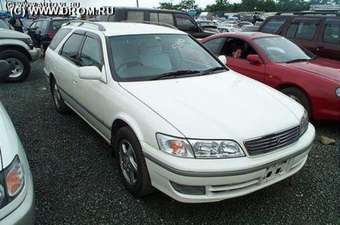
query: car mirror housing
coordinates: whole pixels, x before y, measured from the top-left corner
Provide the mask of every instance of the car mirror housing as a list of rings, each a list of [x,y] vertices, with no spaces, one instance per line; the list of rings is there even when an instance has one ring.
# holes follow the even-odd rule
[[[260,55],[253,54],[251,54],[247,56],[248,63],[249,62],[252,64],[261,64],[262,62],[259,56]]]
[[[11,70],[10,66],[8,62],[4,60],[0,60],[0,81],[5,79],[11,74]]]
[[[103,80],[103,76],[102,72],[97,68],[99,67],[93,66],[84,66],[79,68],[79,78],[85,80]]]
[[[220,61],[221,62],[225,65],[227,64],[227,57],[223,55],[219,55],[221,56],[218,56],[218,58]]]

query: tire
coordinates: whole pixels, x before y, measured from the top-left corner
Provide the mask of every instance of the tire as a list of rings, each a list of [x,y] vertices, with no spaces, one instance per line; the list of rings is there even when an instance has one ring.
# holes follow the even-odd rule
[[[50,86],[51,92],[52,97],[55,108],[57,112],[61,114],[65,114],[69,113],[70,109],[69,108],[65,103],[60,94],[58,86],[54,78],[51,78]]]
[[[283,93],[290,97],[299,103],[305,108],[308,113],[309,117],[311,117],[311,108],[309,100],[305,93],[301,90],[297,88],[293,87],[289,87],[281,90],[282,92]]]
[[[7,60],[5,61],[9,62],[13,69],[13,73],[7,78],[6,77],[5,81],[10,82],[21,82],[27,79],[31,71],[31,66],[29,58],[24,54],[16,50],[5,50],[1,52],[0,53],[0,59]]]
[[[132,130],[128,127],[123,127],[118,130],[116,135],[114,145],[113,145],[115,152],[117,155],[116,159],[118,164],[118,166],[124,185],[129,192],[136,197],[142,197],[149,194],[153,191],[151,184],[150,179],[142,149],[137,137]],[[127,170],[129,167],[133,174],[134,180],[127,178],[128,174]],[[126,152],[130,152],[130,157],[128,161],[123,149],[124,144],[125,146]],[[129,144],[133,149],[129,150]]]

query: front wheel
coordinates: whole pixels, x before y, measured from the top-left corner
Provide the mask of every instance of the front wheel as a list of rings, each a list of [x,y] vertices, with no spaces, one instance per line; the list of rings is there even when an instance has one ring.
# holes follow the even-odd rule
[[[146,195],[152,192],[152,188],[147,168],[142,149],[137,137],[131,129],[127,127],[121,127],[117,133],[115,140],[114,147],[118,156],[117,159],[119,165],[119,169],[125,186],[128,191],[132,194],[137,197],[141,197]]]
[[[288,96],[294,100],[302,105],[306,110],[310,118],[311,116],[311,108],[308,97],[307,97],[305,93],[299,89],[294,87],[290,87],[282,90],[282,93],[286,94]]]
[[[7,82],[20,82],[26,80],[31,71],[31,67],[29,58],[24,54],[18,51],[14,50],[4,50],[6,51],[0,52],[0,59],[6,60],[9,64],[11,68],[11,73],[6,79]]]

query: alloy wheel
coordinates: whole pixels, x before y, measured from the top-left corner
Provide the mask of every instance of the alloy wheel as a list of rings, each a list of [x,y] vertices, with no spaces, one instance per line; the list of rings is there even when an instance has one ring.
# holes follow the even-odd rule
[[[136,160],[136,156],[135,151],[129,141],[125,140],[122,140],[119,149],[119,162],[121,170],[123,174],[124,178],[128,183],[132,185],[136,183],[137,181],[137,176],[138,168]]]

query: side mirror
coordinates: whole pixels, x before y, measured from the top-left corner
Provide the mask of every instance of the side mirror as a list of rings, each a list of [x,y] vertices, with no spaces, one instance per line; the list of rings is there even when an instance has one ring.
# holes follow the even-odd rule
[[[247,58],[248,62],[255,65],[257,64],[261,64],[262,62],[259,56],[260,55],[253,54],[251,54],[247,56]]]
[[[79,74],[79,78],[85,80],[103,80],[103,76],[102,72],[97,68],[99,67],[93,66],[83,66],[85,67],[80,67],[78,72]]]
[[[222,64],[225,65],[227,64],[227,57],[223,55],[219,55],[221,56],[218,56],[218,60],[219,58],[220,62],[224,63]]]
[[[7,61],[3,60],[0,60],[0,81],[2,81],[8,78],[11,73],[11,69],[10,65]]]

